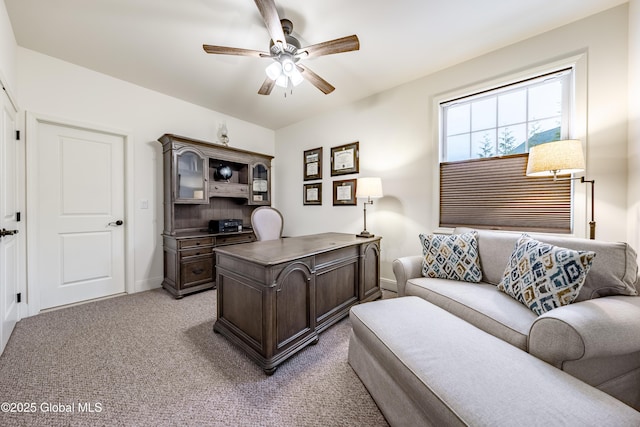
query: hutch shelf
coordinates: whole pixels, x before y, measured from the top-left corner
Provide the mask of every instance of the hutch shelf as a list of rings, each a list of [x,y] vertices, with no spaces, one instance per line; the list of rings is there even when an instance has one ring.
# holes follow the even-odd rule
[[[166,133],[158,139],[163,148],[164,225],[163,236],[164,258],[164,274],[163,287],[178,299],[190,293],[215,287],[215,266],[214,247],[255,241],[255,236],[250,227],[251,212],[257,207],[271,204],[271,156]],[[211,220],[240,220],[242,225],[222,232],[208,228]]]

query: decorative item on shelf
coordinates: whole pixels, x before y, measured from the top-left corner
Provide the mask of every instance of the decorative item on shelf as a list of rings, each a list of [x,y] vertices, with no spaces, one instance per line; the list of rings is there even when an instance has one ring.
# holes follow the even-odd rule
[[[220,164],[216,169],[216,179],[219,180],[229,181],[233,174],[233,172],[230,166],[222,164]]]
[[[568,178],[557,178],[561,175],[568,175],[579,172],[584,171],[585,164],[581,141],[577,140],[562,140],[545,143],[535,146],[530,149],[526,173],[527,176],[536,177],[553,176],[554,181],[567,180],[580,180],[581,183],[591,183],[591,219],[589,223],[590,234],[590,239],[595,239],[596,223],[594,217],[594,192],[595,180],[586,180],[584,176],[579,178],[572,177]]]
[[[364,228],[362,232],[356,235],[360,237],[373,237],[375,236],[366,230],[366,216],[367,210],[366,208],[367,204],[373,204],[372,198],[379,198],[383,197],[381,178],[377,177],[357,178],[357,185],[356,198],[368,198],[364,203]]]
[[[228,146],[229,142],[228,131],[225,121],[219,125],[218,132],[218,138],[219,142],[225,146]]]

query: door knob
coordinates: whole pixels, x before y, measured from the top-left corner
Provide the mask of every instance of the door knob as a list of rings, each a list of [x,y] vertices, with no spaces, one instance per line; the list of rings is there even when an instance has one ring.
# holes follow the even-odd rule
[[[116,220],[118,221],[108,223],[108,226],[119,226],[123,225],[124,222],[121,220]]]
[[[20,231],[18,230],[7,230],[3,228],[4,229],[0,230],[0,238],[6,236],[8,236],[16,234]]]

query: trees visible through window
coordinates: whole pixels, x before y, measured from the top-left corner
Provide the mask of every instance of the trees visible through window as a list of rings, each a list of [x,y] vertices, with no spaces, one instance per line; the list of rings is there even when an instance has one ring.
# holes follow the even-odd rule
[[[571,70],[565,70],[496,89],[460,98],[441,104],[442,114],[442,161],[454,161],[527,153],[532,146],[565,138],[568,134],[571,88]]]

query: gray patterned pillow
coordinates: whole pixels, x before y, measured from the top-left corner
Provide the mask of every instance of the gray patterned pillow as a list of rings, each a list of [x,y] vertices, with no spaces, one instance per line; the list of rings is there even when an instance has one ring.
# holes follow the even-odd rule
[[[477,231],[467,232],[468,233],[449,235],[435,234],[429,235],[419,234],[423,249],[422,275],[426,277],[448,279],[471,282],[480,282],[482,275],[480,267],[477,238]]]
[[[563,248],[540,242],[526,235],[522,235],[517,242],[508,262],[503,278],[497,288],[523,304],[539,315],[551,310],[571,303],[576,299],[590,269],[595,253],[590,251],[580,251]]]

